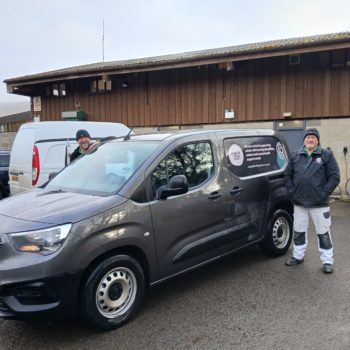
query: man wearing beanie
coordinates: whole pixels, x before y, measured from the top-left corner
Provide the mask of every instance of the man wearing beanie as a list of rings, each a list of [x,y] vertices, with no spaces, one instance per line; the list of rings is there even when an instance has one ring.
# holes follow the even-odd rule
[[[320,136],[317,128],[308,128],[304,136],[304,146],[293,153],[286,170],[285,175],[285,179],[286,185],[293,199],[294,205],[294,235],[293,256],[286,261],[286,266],[295,266],[303,262],[308,242],[308,236],[309,214],[313,221],[317,235],[319,251],[324,273],[332,273],[334,260],[333,257],[333,246],[330,229],[331,223],[330,209],[328,199],[328,197],[340,182],[339,168],[331,150],[320,148]]]
[[[91,144],[91,139],[90,135],[87,130],[82,129],[77,131],[76,135],[76,139],[79,145],[70,156],[70,162],[71,162],[80,156],[85,154],[86,152],[89,148]]]

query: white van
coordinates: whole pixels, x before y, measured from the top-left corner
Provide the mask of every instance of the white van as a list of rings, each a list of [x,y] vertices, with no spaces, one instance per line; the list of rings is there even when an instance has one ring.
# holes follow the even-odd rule
[[[119,123],[96,122],[74,121],[51,121],[46,122],[38,122],[23,124],[20,128],[16,136],[12,149],[9,170],[9,177],[10,191],[12,195],[40,186],[47,182],[49,178],[49,174],[58,172],[69,163],[69,156],[78,145],[76,141],[76,132],[81,129],[86,129],[91,136],[92,141],[110,136],[118,137],[127,135],[130,130],[127,126]]]

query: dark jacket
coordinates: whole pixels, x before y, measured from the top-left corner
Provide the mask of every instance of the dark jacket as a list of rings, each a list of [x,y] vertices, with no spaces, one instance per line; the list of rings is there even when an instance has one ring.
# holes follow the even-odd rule
[[[70,156],[70,162],[71,162],[77,158],[82,154],[80,151],[80,146],[78,146],[73,152]]]
[[[286,185],[293,199],[295,205],[299,205],[307,208],[329,206],[328,197],[340,182],[339,168],[332,152],[328,149],[324,149],[319,146],[309,158],[303,147],[293,153],[287,167],[285,174],[285,179]]]

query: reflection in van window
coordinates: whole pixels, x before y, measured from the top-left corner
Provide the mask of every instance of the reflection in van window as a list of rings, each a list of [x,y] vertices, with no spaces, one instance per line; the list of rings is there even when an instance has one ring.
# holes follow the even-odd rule
[[[106,196],[117,193],[147,158],[151,155],[158,145],[158,142],[140,142],[119,142],[107,143],[99,147],[96,151],[81,158],[77,161],[72,163],[56,176],[45,188],[49,190],[61,190],[95,195]]]
[[[155,197],[158,190],[161,186],[166,186],[168,183],[170,178],[176,175],[185,175],[191,188],[199,185],[208,179],[212,174],[214,165],[211,144],[208,142],[201,142],[199,143],[193,143],[182,145],[168,155],[157,167],[153,172],[151,177],[153,196]]]

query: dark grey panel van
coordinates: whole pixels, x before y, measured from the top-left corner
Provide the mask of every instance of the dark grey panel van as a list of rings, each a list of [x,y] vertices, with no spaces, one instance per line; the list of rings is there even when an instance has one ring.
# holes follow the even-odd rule
[[[292,204],[285,187],[283,175],[288,159],[288,151],[282,139],[273,130],[214,130],[129,136],[100,143],[88,155],[69,165],[43,187],[5,199],[0,204],[0,318],[49,319],[71,316],[78,314],[85,320],[103,329],[110,329],[120,326],[132,317],[140,305],[146,288],[194,268],[222,257],[244,247],[257,243],[271,255],[282,255],[288,250],[292,236]]]

